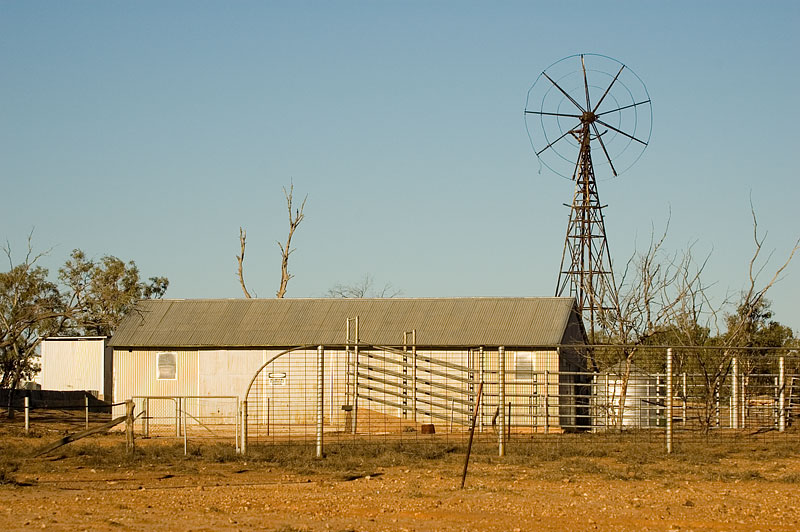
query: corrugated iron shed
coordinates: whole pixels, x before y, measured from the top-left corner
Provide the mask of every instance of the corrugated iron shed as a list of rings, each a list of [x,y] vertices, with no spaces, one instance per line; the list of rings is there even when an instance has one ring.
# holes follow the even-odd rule
[[[562,343],[570,320],[580,320],[573,298],[484,298],[288,299],[232,299],[154,300],[143,301],[123,320],[109,345],[118,348],[153,347],[257,347],[312,345],[341,345],[345,343],[345,324],[347,319],[359,317],[361,342],[375,345],[397,345],[402,343],[403,332],[417,329],[417,345],[438,346],[550,346]]]

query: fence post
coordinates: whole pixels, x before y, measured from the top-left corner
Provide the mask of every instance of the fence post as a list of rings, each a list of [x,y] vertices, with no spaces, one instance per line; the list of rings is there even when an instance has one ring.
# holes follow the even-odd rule
[[[234,414],[234,420],[235,442],[235,451],[238,455],[241,453],[240,438],[240,423],[239,425],[240,417],[240,407],[239,397],[237,396],[236,400],[236,404]]]
[[[134,453],[135,449],[133,424],[134,426],[134,412],[135,404],[133,400],[129,399],[125,401],[126,409],[126,418],[125,422],[126,428],[126,449],[129,454]]]
[[[498,409],[499,417],[498,434],[499,456],[505,456],[505,385],[505,350],[504,346],[499,346],[498,353],[498,376],[499,390]]]
[[[188,396],[183,403],[182,408],[182,417],[184,444],[184,455],[186,456],[188,453],[188,419],[187,415],[188,405]]]
[[[30,431],[30,398],[27,394],[24,399],[24,408],[25,428],[25,432],[27,436]]]
[[[782,355],[779,359],[779,375],[778,379],[779,393],[778,428],[780,432],[784,432],[786,425],[785,398],[785,360]]]
[[[85,429],[88,430],[89,426],[89,399],[88,394],[84,396],[85,402]]]
[[[143,430],[143,435],[145,438],[149,438],[149,416],[150,418],[149,409],[149,398],[145,397],[143,400],[143,409],[144,411],[142,416]]]
[[[611,399],[609,387],[609,374],[606,372],[604,375],[605,384],[604,397],[605,404],[604,405],[605,416],[604,423],[605,430],[609,430],[610,419]]]
[[[672,453],[672,435],[673,399],[672,353],[672,348],[668,348],[666,356],[666,439],[666,451],[668,454]]]
[[[176,397],[175,400],[175,431],[176,429],[175,436],[177,437],[181,437],[180,422],[181,424],[180,417],[180,397]]]
[[[485,380],[485,357],[484,350],[483,346],[479,346],[479,366],[480,370],[479,378],[481,384],[478,386],[482,386]],[[479,432],[483,433],[484,425],[484,410],[485,400],[483,406],[482,404],[478,414]]]
[[[416,329],[412,329],[412,376],[412,420],[416,425],[417,419],[417,356]]]
[[[545,434],[549,434],[549,370],[545,369],[544,374],[544,408]]]
[[[316,458],[323,458],[323,439],[324,417],[324,347],[321,345],[317,347],[317,409],[316,444]]]
[[[247,407],[247,400],[243,400],[241,403],[241,443],[240,441],[241,449],[241,453],[246,455],[248,434],[247,431],[247,420],[248,416]]]
[[[735,356],[732,360],[732,385],[731,408],[731,426],[734,430],[739,428],[739,392],[738,388],[739,384],[738,371],[738,361]]]
[[[352,428],[352,434],[356,435],[357,429],[358,405],[359,392],[358,388],[359,382],[359,344],[359,317],[356,315],[355,322],[355,329],[354,366],[354,386]]]
[[[686,372],[683,372],[682,377],[682,385],[683,397],[682,410],[683,408],[682,417],[682,424],[685,425],[687,424],[687,415],[688,417],[687,406],[688,398],[687,391],[688,393],[687,386],[687,377]]]

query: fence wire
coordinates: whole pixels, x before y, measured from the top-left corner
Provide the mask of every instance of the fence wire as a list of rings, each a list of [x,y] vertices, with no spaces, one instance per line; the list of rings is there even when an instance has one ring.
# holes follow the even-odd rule
[[[622,434],[626,440],[661,445],[670,437],[670,445],[724,438],[743,441],[796,438],[800,431],[800,355],[796,349],[636,346],[548,346],[520,349],[500,347],[375,346],[355,343],[339,346],[296,349],[269,354],[244,395],[227,397],[138,397],[137,409],[146,410],[141,431],[147,435],[205,437],[236,438],[237,445],[315,445],[319,455],[325,445],[385,443],[465,443],[474,421],[476,442],[503,446],[564,438],[593,445],[614,444]],[[484,392],[478,397],[479,384]]]

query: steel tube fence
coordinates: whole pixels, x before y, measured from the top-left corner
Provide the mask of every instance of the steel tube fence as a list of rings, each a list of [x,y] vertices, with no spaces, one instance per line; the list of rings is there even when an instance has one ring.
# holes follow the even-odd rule
[[[191,439],[207,439],[224,441],[233,439],[239,449],[240,419],[239,397],[232,395],[230,396],[132,396],[136,411],[143,412],[139,419],[139,436],[146,438],[174,438],[183,440],[186,446]]]
[[[254,378],[247,395],[229,418],[239,425],[236,444],[244,452],[254,444],[306,444],[315,446],[317,456],[323,456],[325,444],[383,442],[465,442],[473,420],[477,439],[496,442],[501,457],[509,445],[539,436],[576,433],[592,439],[593,444],[613,434],[626,433],[636,437],[663,440],[666,452],[679,451],[681,443],[715,434],[738,438],[794,435],[800,413],[800,353],[791,349],[706,348],[622,346],[547,346],[530,349],[482,346],[460,349],[408,345],[408,337],[400,347],[370,346],[357,341],[358,321],[353,322],[346,345],[290,349],[265,365]],[[194,398],[171,398],[192,425]],[[568,348],[579,351],[583,367],[565,363],[561,352]],[[480,407],[475,410],[478,385],[484,386]],[[143,404],[149,413],[153,401],[167,399],[150,397]],[[146,414],[142,422],[151,427],[155,416]],[[181,434],[179,418],[175,430]]]

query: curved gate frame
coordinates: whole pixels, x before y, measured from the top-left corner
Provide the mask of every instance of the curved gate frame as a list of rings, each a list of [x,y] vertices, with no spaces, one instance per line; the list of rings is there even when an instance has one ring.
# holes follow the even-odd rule
[[[323,353],[323,346],[305,345],[291,348],[277,354],[272,357],[260,366],[251,379],[245,392],[243,401],[240,403],[241,407],[241,421],[240,452],[245,455],[247,448],[247,420],[248,416],[247,411],[248,398],[254,383],[264,369],[281,357],[285,355],[296,351],[313,349],[315,346],[318,351],[318,357],[321,365]],[[318,435],[317,450],[317,456],[321,458],[322,450],[322,446],[321,435]],[[318,368],[318,381],[323,378],[322,371]]]
[[[310,344],[287,349],[271,357],[256,370],[247,387],[241,403],[241,441],[240,452],[245,453],[247,448],[248,432],[248,404],[255,382],[266,368],[285,355],[299,351],[308,351],[317,350],[317,361],[316,382],[317,386],[316,401],[316,427],[317,457],[322,457],[324,413],[324,346]],[[358,342],[355,346],[359,348],[374,349],[397,356],[408,356],[408,352],[395,347],[370,344]],[[411,411],[416,412],[416,386],[413,387]],[[414,356],[413,372],[411,376],[412,380],[416,383],[416,354]],[[470,375],[467,379],[457,379],[463,382],[474,383],[474,376]],[[441,361],[435,361],[439,364],[455,368],[456,364],[447,364]],[[356,391],[354,407],[357,408],[358,396]],[[434,374],[442,374],[428,368],[427,372]],[[471,374],[471,369],[458,367],[457,369],[462,369]],[[356,360],[356,374],[358,371],[358,364]],[[426,360],[433,362],[427,357],[422,357]],[[465,413],[469,416],[472,415],[470,411]],[[456,409],[451,404],[451,409]],[[499,352],[503,352],[502,346]]]

